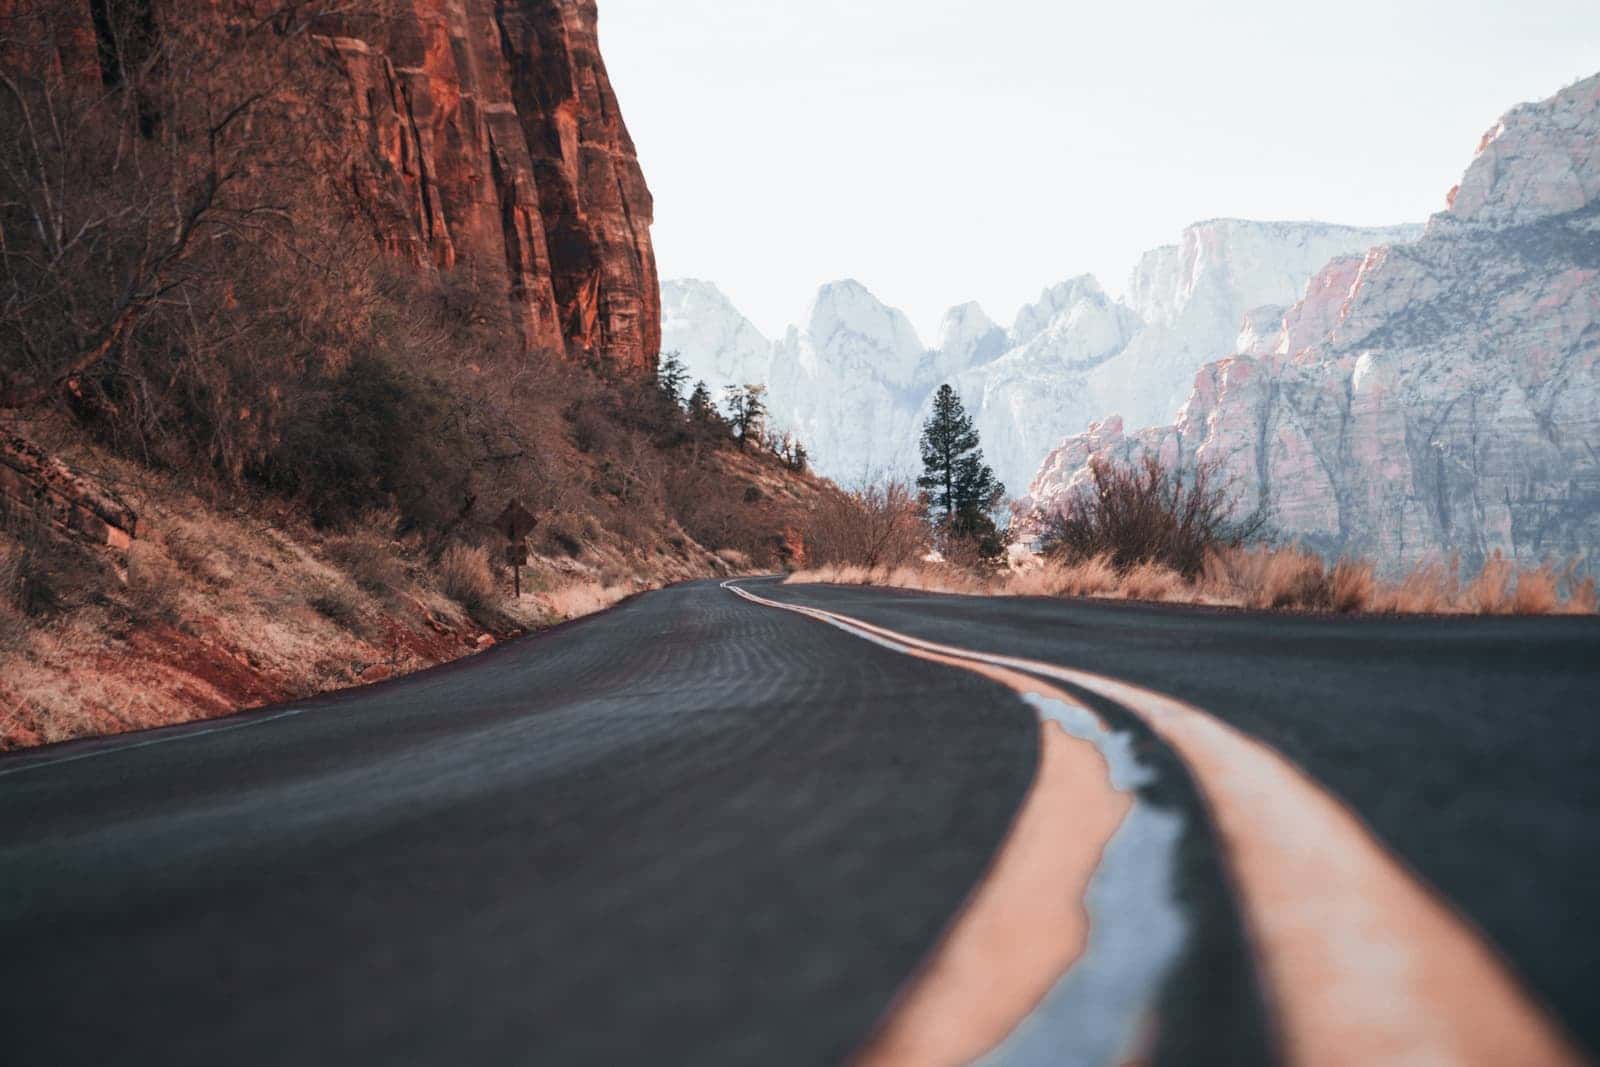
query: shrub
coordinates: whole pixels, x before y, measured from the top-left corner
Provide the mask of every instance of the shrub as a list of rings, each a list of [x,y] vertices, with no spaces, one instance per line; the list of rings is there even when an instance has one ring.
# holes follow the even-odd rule
[[[1481,614],[1508,614],[1515,608],[1514,587],[1515,571],[1513,565],[1497,550],[1484,563],[1479,573],[1467,587],[1463,594],[1465,606]]]
[[[470,495],[466,459],[473,451],[461,432],[461,420],[445,404],[446,391],[421,376],[409,373],[374,354],[359,354],[340,374],[327,378],[311,375],[296,384],[297,398],[276,446],[262,465],[250,469],[254,477],[268,487],[303,500],[314,522],[325,527],[352,521],[371,509],[394,506],[411,524],[439,528],[457,516],[460,501]]]
[[[747,572],[751,570],[751,558],[745,553],[736,549],[723,548],[717,551],[714,556],[735,572]]]
[[[1459,562],[1454,559],[1448,562],[1435,560],[1422,563],[1407,573],[1398,586],[1381,591],[1375,598],[1373,610],[1404,614],[1436,614],[1456,611],[1461,595],[1459,577]]]
[[[496,595],[496,586],[487,550],[476,546],[452,545],[440,556],[439,571],[441,588],[445,595],[469,611],[476,611],[490,604]]]
[[[1341,613],[1353,613],[1368,610],[1376,600],[1377,586],[1374,568],[1370,563],[1341,560],[1328,575],[1329,606],[1333,611]]]
[[[1595,614],[1600,611],[1600,594],[1597,594],[1597,580],[1591,576],[1580,579],[1569,578],[1570,591],[1562,606],[1563,612],[1569,614]]]
[[[173,623],[178,620],[182,577],[173,561],[157,546],[147,541],[135,541],[129,546],[127,554],[127,588],[129,605],[136,617]]]
[[[1314,610],[1326,607],[1330,599],[1326,574],[1321,557],[1295,547],[1285,548],[1258,547],[1251,549],[1232,548],[1214,554],[1208,559],[1209,587],[1225,596],[1230,594],[1248,607],[1259,609],[1301,608]]]
[[[1202,572],[1208,554],[1224,547],[1238,546],[1259,533],[1264,526],[1264,512],[1238,523],[1229,518],[1232,508],[1228,487],[1219,483],[1216,465],[1201,463],[1189,476],[1168,470],[1152,455],[1135,466],[1120,466],[1098,456],[1090,462],[1092,485],[1072,497],[1062,510],[1043,519],[1042,551],[1052,559],[1079,560],[1107,554],[1121,573],[1143,563],[1157,563],[1191,580]]]
[[[306,601],[316,612],[342,628],[356,634],[363,631],[358,600],[350,589],[341,583],[329,581],[319,584]]]
[[[810,566],[854,563],[868,568],[899,566],[912,563],[928,552],[928,531],[917,496],[906,482],[891,479],[868,485],[854,492],[827,492],[821,496],[809,514],[803,534],[807,561]]]
[[[562,552],[572,558],[577,558],[582,555],[585,546],[576,524],[569,516],[557,515],[549,518],[541,527],[542,544],[549,550]]]
[[[1184,590],[1187,584],[1182,575],[1156,562],[1146,561],[1133,566],[1122,576],[1120,591],[1125,597],[1138,600],[1161,601],[1170,599]]]
[[[1546,565],[1524,571],[1519,574],[1511,604],[1511,612],[1520,615],[1544,615],[1556,613],[1561,603],[1559,592],[1559,578],[1552,567]]]
[[[389,597],[397,590],[405,586],[407,579],[404,567],[387,546],[375,538],[354,536],[334,540],[328,547],[328,555],[346,571],[358,587],[376,596]]]

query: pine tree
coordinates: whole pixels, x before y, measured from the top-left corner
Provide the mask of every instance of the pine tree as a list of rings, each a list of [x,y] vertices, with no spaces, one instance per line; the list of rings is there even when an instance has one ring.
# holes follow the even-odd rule
[[[742,386],[727,386],[724,391],[724,401],[729,421],[742,449],[752,440],[760,442],[764,430],[767,413],[765,399],[766,387],[761,385],[749,384]]]
[[[658,365],[655,377],[656,384],[664,401],[674,410],[681,409],[684,403],[683,390],[688,380],[688,370],[677,351],[662,354]]]
[[[707,383],[703,380],[699,380],[696,384],[687,401],[687,407],[690,417],[694,422],[702,424],[710,422],[717,415]]]
[[[917,486],[929,494],[930,517],[947,538],[979,541],[980,554],[989,559],[1004,548],[990,514],[1003,498],[1006,489],[983,459],[978,434],[957,393],[946,383],[936,393],[932,413],[925,423],[920,444],[925,473],[917,479]]]

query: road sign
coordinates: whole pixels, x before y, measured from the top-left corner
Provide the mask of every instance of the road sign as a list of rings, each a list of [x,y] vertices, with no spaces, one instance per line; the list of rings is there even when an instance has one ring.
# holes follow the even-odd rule
[[[514,542],[520,541],[532,533],[537,524],[537,518],[518,500],[511,500],[494,524],[508,541]]]

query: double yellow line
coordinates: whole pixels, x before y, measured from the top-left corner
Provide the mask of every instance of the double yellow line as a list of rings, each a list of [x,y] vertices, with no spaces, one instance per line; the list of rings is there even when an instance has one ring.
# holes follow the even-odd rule
[[[1107,698],[1141,718],[1188,765],[1216,830],[1262,973],[1286,1062],[1314,1067],[1402,1064],[1561,1067],[1587,1062],[1478,930],[1382,844],[1356,813],[1278,752],[1194,706],[1158,692],[1094,672],[928,641],[831,611],[772,600],[729,580],[723,587],[755,605],[801,614],[892,650],[983,673],[1021,692],[1036,691],[1041,681],[1057,681]]]

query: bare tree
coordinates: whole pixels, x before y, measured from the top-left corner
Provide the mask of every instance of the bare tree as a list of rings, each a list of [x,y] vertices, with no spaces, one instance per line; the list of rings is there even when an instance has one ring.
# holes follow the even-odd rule
[[[1210,552],[1238,545],[1261,535],[1267,525],[1263,508],[1243,519],[1233,520],[1233,497],[1216,464],[1201,463],[1188,473],[1166,469],[1155,456],[1145,456],[1139,464],[1123,466],[1097,456],[1090,461],[1092,484],[1073,496],[1060,511],[1042,517],[1042,548],[1045,555],[1077,561],[1107,554],[1120,572],[1146,562],[1157,562],[1190,578],[1200,573]]]
[[[854,564],[868,567],[895,566],[912,562],[928,552],[931,530],[923,517],[924,503],[906,481],[891,478],[871,481],[852,492],[833,491],[823,496],[812,511],[805,535],[808,559],[814,564]]]
[[[331,0],[277,5],[241,0],[174,0],[155,19],[148,4],[17,0],[0,23],[0,408],[21,408],[64,398],[146,453],[178,435],[227,473],[239,475],[273,433],[271,408],[294,371],[344,358],[365,326],[361,315],[371,286],[371,234],[352,236],[341,178],[351,167],[338,157],[350,101],[338,59],[317,29],[357,16]]]

